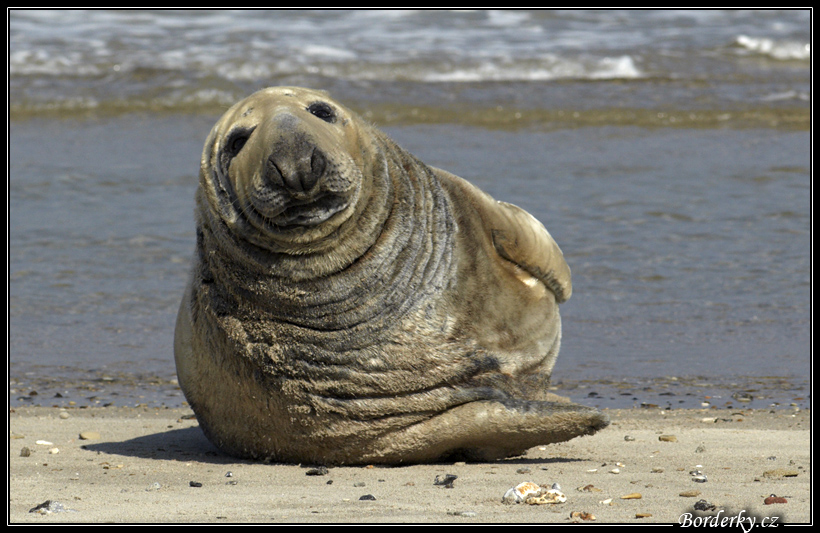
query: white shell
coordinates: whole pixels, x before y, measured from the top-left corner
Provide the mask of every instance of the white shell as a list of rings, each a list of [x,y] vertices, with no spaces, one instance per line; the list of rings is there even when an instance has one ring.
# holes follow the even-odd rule
[[[533,482],[523,482],[507,490],[502,500],[504,503],[520,503],[524,502],[533,505],[563,503],[567,501],[566,496],[560,491],[560,487],[556,482],[548,489]]]

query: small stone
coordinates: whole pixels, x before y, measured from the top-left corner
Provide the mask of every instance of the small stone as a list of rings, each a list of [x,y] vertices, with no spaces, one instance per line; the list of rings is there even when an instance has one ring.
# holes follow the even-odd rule
[[[614,474],[618,474],[620,473],[620,469],[619,468],[615,468],[611,470],[610,469],[610,473]]]
[[[371,494],[367,494],[362,496],[358,499],[361,501],[374,501],[377,499]]]
[[[787,502],[786,498],[780,497],[775,496],[777,495],[771,494],[770,496],[764,499],[764,504],[766,505],[777,504],[783,504],[787,503]]]
[[[67,419],[70,417],[69,413],[65,411],[61,411],[58,416],[59,416],[60,419]]]
[[[233,475],[232,471],[228,471],[227,473],[226,471],[225,477],[233,477]]]
[[[696,497],[701,494],[701,492],[697,490],[687,490],[689,491],[684,491],[679,494],[680,497]]]
[[[629,435],[625,435],[624,437],[624,441],[629,442],[635,441],[635,438]]]
[[[792,477],[798,476],[799,472],[796,470],[787,469],[779,468],[781,469],[766,470],[762,475],[767,478]]]
[[[662,442],[677,442],[677,439],[675,435],[661,435],[657,438]]]
[[[96,440],[101,438],[101,436],[99,432],[93,431],[84,431],[79,434],[79,438],[82,440]]]
[[[705,446],[701,445],[700,445],[695,449],[695,453],[704,453],[706,450]]]
[[[527,474],[531,473],[531,470],[528,468],[520,468],[516,470],[517,475],[518,474]]]
[[[703,499],[702,499],[694,504],[693,509],[701,511],[712,511],[716,509],[716,505],[713,504]]]
[[[642,495],[639,493],[631,493],[620,497],[622,498],[620,499],[641,499]]]
[[[664,468],[660,467],[654,467],[651,469],[651,473],[662,473],[664,472]]]
[[[31,451],[30,448],[27,447],[23,447],[20,452],[20,456],[23,457],[28,457],[31,455]]]
[[[59,449],[59,448],[54,447],[49,450],[49,454],[58,454],[60,450]]]
[[[201,487],[203,486],[201,482],[191,481],[189,481],[189,486],[192,487]]]
[[[328,474],[328,468],[325,466],[320,466],[318,467],[309,469],[306,473],[307,476],[323,476]]]
[[[638,518],[647,518],[652,516],[652,514],[651,513],[643,512],[638,512],[640,513],[636,513],[635,517]]]
[[[361,481],[359,482],[354,482],[353,487],[362,487],[366,486],[365,482],[361,482]]]
[[[152,491],[159,490],[161,487],[160,483],[156,482],[153,482],[147,489],[146,487],[146,491]]]
[[[746,392],[737,392],[733,394],[732,393],[732,398],[740,402],[749,402],[753,400],[754,399],[753,395],[750,394]]]
[[[57,501],[47,500],[40,504],[29,510],[29,513],[48,514],[59,512],[63,512],[68,511],[61,502]]]
[[[589,485],[582,486],[577,488],[578,491],[583,492],[602,492],[602,489],[595,487],[591,484],[587,484]]]
[[[588,521],[593,521],[597,519],[593,514],[583,511],[574,511],[570,513],[570,519],[578,519]]]
[[[49,441],[43,440],[38,440],[34,442],[36,443],[34,444],[41,445],[49,446],[53,445],[53,443]]]
[[[438,485],[443,486],[446,488],[454,488],[453,484],[457,477],[457,475],[447,474],[444,476],[437,475],[434,481],[434,485]]]

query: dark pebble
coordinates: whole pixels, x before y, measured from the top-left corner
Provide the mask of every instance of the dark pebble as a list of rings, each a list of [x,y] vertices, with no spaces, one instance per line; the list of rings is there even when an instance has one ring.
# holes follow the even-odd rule
[[[47,500],[42,503],[34,507],[29,510],[29,513],[32,513],[40,511],[46,509],[48,509],[52,502],[51,500]]]
[[[705,500],[702,499],[694,504],[694,509],[701,511],[712,511],[716,509],[715,505]]]
[[[189,484],[190,487],[202,487],[202,483],[194,481],[190,481]]]
[[[375,496],[374,496],[370,494],[367,494],[362,496],[358,499],[361,501],[374,501],[376,500]]]
[[[447,474],[444,477],[437,475],[434,481],[434,485],[438,485],[443,486],[446,488],[453,488],[453,482],[457,479],[457,475]]]
[[[307,476],[323,476],[328,474],[328,468],[325,466],[320,466],[318,467],[309,469],[306,473]]]

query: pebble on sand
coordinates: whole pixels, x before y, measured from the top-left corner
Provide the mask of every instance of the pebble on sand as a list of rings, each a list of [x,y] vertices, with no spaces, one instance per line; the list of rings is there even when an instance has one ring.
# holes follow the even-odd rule
[[[770,478],[791,477],[795,477],[799,475],[799,471],[788,469],[780,468],[778,469],[768,470],[762,473],[763,477]]]
[[[48,514],[59,512],[63,512],[70,511],[70,509],[65,508],[63,504],[58,501],[47,500],[42,503],[29,510],[29,513]]]
[[[82,440],[97,440],[101,438],[101,436],[99,432],[93,431],[84,431],[79,434],[79,438]]]
[[[320,466],[315,468],[312,468],[306,471],[306,476],[323,476],[328,474],[330,472],[326,466]]]

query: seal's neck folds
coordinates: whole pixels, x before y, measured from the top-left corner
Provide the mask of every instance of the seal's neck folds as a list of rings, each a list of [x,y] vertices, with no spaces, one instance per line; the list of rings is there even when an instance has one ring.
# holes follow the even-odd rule
[[[429,169],[385,137],[379,141],[383,165],[366,171],[370,193],[362,196],[354,217],[323,243],[321,252],[297,254],[263,249],[237,234],[219,216],[202,191],[198,191],[198,255],[201,278],[220,294],[220,299],[237,313],[241,310],[298,326],[324,331],[366,327],[387,327],[421,304],[429,293],[438,293],[448,283],[452,268],[455,224],[447,198],[438,180]]]

